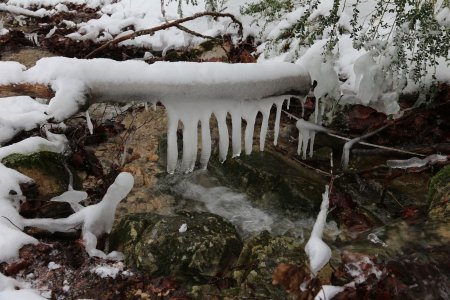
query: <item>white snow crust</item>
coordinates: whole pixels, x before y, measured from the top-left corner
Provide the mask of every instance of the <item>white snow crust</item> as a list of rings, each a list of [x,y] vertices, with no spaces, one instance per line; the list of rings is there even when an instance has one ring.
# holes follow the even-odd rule
[[[34,291],[26,287],[26,285],[10,277],[6,277],[4,274],[0,273],[0,299],[8,300],[12,299],[17,300],[40,300],[47,299],[42,297]]]

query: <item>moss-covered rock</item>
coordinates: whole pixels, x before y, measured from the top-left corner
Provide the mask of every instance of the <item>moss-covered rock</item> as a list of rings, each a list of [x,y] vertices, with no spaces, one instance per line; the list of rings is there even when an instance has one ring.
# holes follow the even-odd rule
[[[304,265],[306,257],[303,249],[304,245],[299,242],[296,238],[284,236],[272,236],[268,231],[264,231],[259,234],[245,241],[244,246],[234,269],[233,278],[237,281],[239,289],[239,294],[241,299],[247,297],[258,299],[260,298],[269,299],[286,299],[287,297],[285,290],[279,286],[272,285],[272,275],[279,264],[283,263],[297,265]]]
[[[450,166],[446,166],[437,173],[431,180],[429,186],[428,196],[429,200],[429,216],[434,219],[438,219],[447,220],[450,216]]]
[[[8,167],[14,169],[27,176],[33,179],[38,186],[39,195],[44,199],[49,199],[55,196],[59,195],[68,190],[70,175],[65,165],[65,158],[62,154],[46,151],[42,151],[28,155],[18,154],[12,154],[4,158],[1,162]],[[74,188],[77,189],[81,188],[80,181],[75,173],[73,177],[74,183]]]
[[[192,282],[202,282],[211,277],[221,275],[238,257],[242,247],[242,243],[233,225],[219,216],[204,212],[183,212],[170,216],[166,216],[149,213],[131,214],[124,217],[113,230],[110,239],[111,249],[122,251],[125,255],[126,262],[156,275],[172,276]],[[187,231],[180,233],[179,229],[182,224],[187,224]]]

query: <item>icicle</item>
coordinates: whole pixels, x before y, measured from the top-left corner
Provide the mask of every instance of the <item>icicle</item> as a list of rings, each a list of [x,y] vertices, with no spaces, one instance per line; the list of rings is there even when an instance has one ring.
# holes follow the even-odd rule
[[[298,97],[300,101],[302,109],[302,113],[301,117],[304,118],[305,108],[306,97]]]
[[[319,116],[315,118],[316,120],[315,124],[320,125],[322,124],[323,115],[325,110],[325,104],[321,104],[323,105],[320,105],[320,111],[316,112],[315,114]],[[313,155],[314,147],[316,132],[315,130],[311,132],[310,133],[310,149],[309,156],[312,157]]]
[[[277,111],[276,112],[276,118],[274,128],[274,145],[276,146],[277,144],[279,133],[280,120],[281,116],[282,106],[284,102],[284,99],[280,99],[275,102]]]
[[[346,142],[343,148],[343,152],[341,162],[342,167],[345,169],[348,167],[349,161],[350,151],[354,144],[359,142],[361,139],[361,137],[356,137],[358,138],[355,138]]]
[[[148,102],[144,102],[144,108],[147,113],[148,110]]]
[[[178,156],[177,133],[179,118],[174,109],[166,105],[166,107],[168,114],[168,120],[167,143],[167,171],[169,174],[173,174],[176,168]]]
[[[243,105],[244,107],[243,112],[243,117],[246,121],[247,125],[246,126],[244,139],[245,143],[245,151],[246,155],[247,155],[251,154],[253,146],[254,127],[255,125],[256,116],[258,112],[258,109],[255,104],[254,104],[247,102]]]
[[[299,142],[297,150],[297,154],[299,155],[303,152],[302,159],[306,159],[307,150],[308,148],[308,144],[310,145],[310,149],[313,149],[313,145],[316,132],[328,132],[328,130],[322,126],[306,121],[303,119],[299,119],[296,124],[299,131]],[[312,150],[310,150],[310,156],[312,156]]]
[[[88,129],[90,134],[92,135],[93,133],[93,125],[88,111],[86,111],[86,120]]]
[[[153,111],[156,111],[157,107],[157,101],[155,101],[152,103]]]
[[[272,104],[271,102],[270,104],[263,107],[260,110],[262,114],[263,119],[262,120],[260,135],[260,151],[264,151],[265,146],[265,142],[267,133],[269,117],[270,115],[270,111]]]
[[[208,116],[204,116],[201,121],[202,139],[202,147],[200,161],[201,165],[203,169],[206,169],[207,167],[211,152],[211,137],[209,121],[211,115],[209,114]]]
[[[182,165],[182,170],[187,173],[192,172],[194,168],[197,154],[197,145],[198,139],[197,135],[198,127],[198,120],[196,119],[193,120],[189,118],[182,118],[183,126],[183,142]]]
[[[290,108],[290,104],[291,98],[288,98],[287,101],[287,110],[291,109]]]
[[[307,243],[305,247],[305,251],[309,258],[310,269],[312,274],[316,276],[319,271],[328,263],[331,257],[331,250],[329,246],[323,242],[322,237],[329,205],[329,188],[327,185],[325,191],[322,197],[323,199],[321,205],[321,209],[318,215],[312,231],[311,236]]]
[[[219,109],[218,109],[214,111],[214,114],[217,120],[219,133],[219,158],[222,163],[226,160],[228,152],[229,144],[229,136],[228,127],[226,123],[226,121],[227,111]]]
[[[241,150],[241,134],[242,130],[241,125],[241,121],[242,119],[239,107],[235,107],[231,112],[232,124],[232,157],[235,157],[240,156]]]

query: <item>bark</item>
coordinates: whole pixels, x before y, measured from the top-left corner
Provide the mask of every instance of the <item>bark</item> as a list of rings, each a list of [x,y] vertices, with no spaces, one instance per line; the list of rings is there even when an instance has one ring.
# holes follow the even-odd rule
[[[23,95],[34,97],[46,99],[50,99],[54,97],[55,93],[49,86],[42,84],[19,83],[21,84],[0,85],[0,97],[21,96],[25,96]]]

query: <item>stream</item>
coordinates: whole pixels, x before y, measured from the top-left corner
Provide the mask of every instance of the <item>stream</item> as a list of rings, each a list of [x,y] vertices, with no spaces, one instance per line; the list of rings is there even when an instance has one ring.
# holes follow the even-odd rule
[[[167,117],[163,108],[159,107],[154,111],[140,109],[124,115],[122,120],[125,125],[141,126],[125,144],[140,156],[124,165],[123,169],[134,174],[136,182],[133,192],[118,208],[118,219],[132,212],[155,212],[170,215],[179,210],[204,211],[221,216],[233,224],[244,241],[250,237],[267,230],[272,236],[292,236],[302,243],[306,242],[317,215],[322,194],[329,179],[299,165],[294,161],[280,159],[280,155],[269,149],[268,154],[254,153],[248,157],[230,159],[222,166],[213,155],[208,171],[199,170],[189,174],[167,175],[164,170],[165,153],[162,147]],[[426,200],[426,194],[430,173],[422,173],[417,175],[409,175],[396,179],[385,199],[384,206],[379,204],[380,192],[380,180],[367,179],[357,176],[350,176],[336,182],[337,188],[350,196],[358,207],[358,213],[371,225],[360,230],[350,226],[341,226],[342,221],[330,211],[324,234],[324,241],[333,249],[332,265],[345,264],[349,252],[373,256],[381,269],[373,273],[389,270],[396,274],[415,299],[450,299],[450,224],[448,220],[433,221],[423,217],[413,220],[401,217],[401,213],[407,205],[401,207],[395,202],[422,203]],[[105,170],[118,160],[110,153],[118,153],[117,147],[120,137],[111,137],[108,141],[94,146],[94,150]],[[1,60],[12,59],[32,65],[28,60],[50,55],[39,50],[26,49],[14,54],[4,53]],[[100,124],[105,121],[104,110],[93,107],[91,111],[92,118]],[[296,145],[289,135],[282,136],[280,144],[295,149]],[[359,284],[369,278],[356,263],[350,262],[361,276]],[[82,172],[81,176],[86,182],[84,187],[95,185],[91,178]],[[291,120],[282,120],[281,132],[288,131]],[[364,159],[356,156],[355,161],[365,165],[372,164]]]

